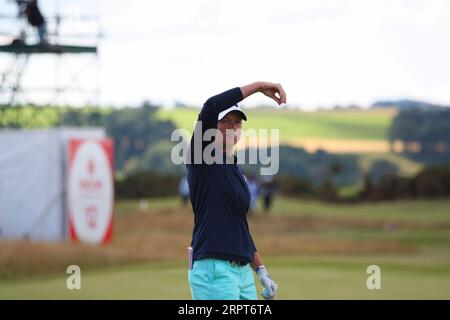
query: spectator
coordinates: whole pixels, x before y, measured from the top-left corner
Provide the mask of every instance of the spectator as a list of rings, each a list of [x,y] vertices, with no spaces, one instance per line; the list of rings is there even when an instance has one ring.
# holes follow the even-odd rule
[[[21,0],[15,0],[19,6],[20,10],[20,14],[25,15],[30,25],[36,28],[38,35],[40,44],[47,44],[47,31],[45,18],[42,15],[38,6],[37,0],[27,0],[29,1]]]
[[[275,190],[275,186],[276,188],[275,182],[273,176],[272,176],[266,175],[268,176],[263,176],[263,182],[261,186],[261,194],[263,198],[264,202],[264,209],[266,213],[270,210],[273,202],[273,197]]]
[[[181,197],[182,205],[185,206],[187,205],[189,198],[189,187],[188,183],[187,178],[186,176],[183,176],[179,183],[179,185],[178,189],[180,197]]]
[[[252,213],[256,213],[256,212],[258,208],[257,202],[260,191],[259,187],[258,182],[254,174],[250,174],[248,180],[247,178],[247,182],[250,192],[250,209]]]

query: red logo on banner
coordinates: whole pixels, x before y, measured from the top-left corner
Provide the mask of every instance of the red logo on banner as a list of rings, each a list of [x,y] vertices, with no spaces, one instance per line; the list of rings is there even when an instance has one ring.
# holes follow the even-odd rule
[[[96,229],[97,225],[97,220],[98,216],[97,207],[93,205],[92,205],[85,208],[86,220],[87,224],[90,229]]]
[[[95,164],[93,160],[91,158],[88,162],[88,170],[89,174],[91,174],[92,175],[95,171]]]
[[[111,139],[91,140],[84,140],[74,139],[69,142],[68,200],[69,222],[70,237],[73,241],[77,241],[91,243],[105,243],[110,241],[112,236],[112,223],[114,203],[113,154],[113,144]]]

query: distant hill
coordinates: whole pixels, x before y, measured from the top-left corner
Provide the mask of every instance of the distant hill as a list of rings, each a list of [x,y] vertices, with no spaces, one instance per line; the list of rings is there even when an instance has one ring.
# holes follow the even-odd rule
[[[416,109],[423,109],[421,110],[432,109],[441,108],[446,106],[428,103],[423,101],[413,100],[401,99],[403,100],[383,100],[374,102],[371,106],[371,108],[377,109],[378,108],[395,108],[399,110]]]
[[[259,109],[246,109],[248,120],[245,124],[244,128],[263,129],[280,129],[280,139],[282,143],[288,143],[294,140],[316,138],[334,140],[356,140],[383,141],[388,142],[388,134],[391,123],[396,114],[396,110],[387,108],[375,110],[341,110],[306,112],[297,110],[281,109],[272,108],[268,109],[261,108]],[[189,108],[175,108],[170,110],[161,108],[156,112],[156,116],[163,120],[172,120],[178,128],[184,128],[191,131],[198,116],[199,109]]]

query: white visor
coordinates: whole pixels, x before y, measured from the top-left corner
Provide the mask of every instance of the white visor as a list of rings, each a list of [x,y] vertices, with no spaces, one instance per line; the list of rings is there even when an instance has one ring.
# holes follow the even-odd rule
[[[220,120],[224,118],[227,114],[233,111],[237,111],[240,112],[243,120],[247,121],[247,118],[245,114],[237,104],[223,111],[218,114],[218,120]]]

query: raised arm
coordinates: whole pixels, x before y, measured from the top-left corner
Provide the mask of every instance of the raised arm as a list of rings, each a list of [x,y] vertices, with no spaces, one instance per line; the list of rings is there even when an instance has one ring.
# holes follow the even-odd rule
[[[208,141],[201,141],[200,145],[195,142],[194,136],[203,137],[204,132],[209,129],[217,128],[218,117],[219,113],[231,107],[251,95],[259,92],[274,100],[280,105],[286,103],[286,95],[282,86],[277,83],[259,81],[246,85],[230,89],[207,99],[200,112],[194,128],[194,134],[192,138],[190,148],[191,150],[190,155],[193,160],[193,152],[199,148],[199,155],[210,142]]]
[[[239,87],[236,87],[211,97],[205,102],[199,115],[198,120],[203,122],[203,130],[216,127],[217,121],[217,117],[219,113],[236,104],[251,95],[259,92],[274,100],[280,105],[286,102],[286,94],[282,86],[277,83],[259,81]]]
[[[239,87],[236,87],[211,97],[205,102],[201,111],[198,118],[199,121],[202,121],[204,131],[211,128],[216,128],[217,126],[218,117],[219,113],[231,107],[244,99],[241,91]]]

